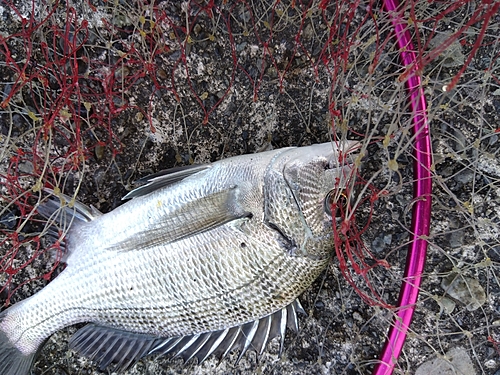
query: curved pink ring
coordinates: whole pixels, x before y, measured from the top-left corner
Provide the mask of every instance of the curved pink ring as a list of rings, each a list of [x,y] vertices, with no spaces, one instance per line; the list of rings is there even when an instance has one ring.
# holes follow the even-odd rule
[[[392,373],[402,350],[413,315],[419,292],[422,274],[426,260],[427,242],[430,226],[432,181],[431,173],[432,155],[428,120],[426,110],[426,103],[420,79],[415,73],[418,69],[415,53],[410,34],[406,28],[408,24],[398,11],[399,0],[384,0],[384,6],[387,11],[392,22],[400,51],[400,55],[403,65],[413,70],[405,83],[410,96],[413,126],[412,130],[415,137],[413,173],[414,177],[414,201],[411,228],[412,237],[408,250],[404,277],[399,296],[397,314],[389,331],[387,340],[380,354],[379,363],[374,367],[373,375],[388,375]]]

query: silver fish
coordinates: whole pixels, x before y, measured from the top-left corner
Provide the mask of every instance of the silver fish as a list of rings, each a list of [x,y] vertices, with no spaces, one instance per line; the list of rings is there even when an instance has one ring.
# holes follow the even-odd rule
[[[297,298],[326,267],[333,251],[331,201],[339,197],[353,171],[351,153],[359,146],[356,142],[348,141],[341,144],[327,143],[298,148],[287,148],[230,158],[211,164],[167,171],[148,177],[145,184],[127,195],[131,200],[105,215],[59,193],[38,207],[39,212],[65,230],[66,268],[50,283],[37,294],[12,306],[0,314],[0,375],[27,375],[38,351],[47,338],[60,329],[77,323],[90,322],[70,339],[70,348],[95,361],[101,370],[111,365],[116,372],[127,369],[144,356],[169,353],[188,360],[196,357],[200,363],[212,354],[222,358],[230,351],[239,349],[240,359],[249,348],[261,355],[271,338],[280,337],[282,349],[286,326],[298,330],[297,312],[302,310]]]

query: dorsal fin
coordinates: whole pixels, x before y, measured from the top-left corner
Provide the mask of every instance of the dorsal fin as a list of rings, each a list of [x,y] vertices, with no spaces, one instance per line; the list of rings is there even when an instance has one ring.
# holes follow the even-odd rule
[[[297,312],[304,312],[299,301],[295,299],[293,303],[274,313],[257,320],[238,326],[217,331],[179,337],[162,338],[148,335],[130,332],[119,329],[92,324],[88,324],[73,335],[69,344],[72,349],[96,362],[102,372],[111,364],[113,371],[117,372],[125,370],[147,355],[173,355],[187,361],[195,357],[200,364],[211,355],[216,355],[221,361],[230,352],[236,350],[240,351],[238,362],[248,350],[255,350],[260,357],[269,341],[276,337],[281,337],[280,351],[281,355],[286,326],[294,330],[298,327]]]
[[[93,206],[86,206],[75,199],[63,193],[57,193],[53,190],[45,187],[44,190],[51,195],[49,199],[36,207],[38,213],[46,218],[55,220],[59,225],[68,224],[70,220],[72,221],[89,222],[102,215],[102,213]]]
[[[64,252],[64,256],[61,260],[66,263],[68,255],[66,252],[64,236],[71,228],[80,225],[81,223],[90,222],[103,214],[93,206],[87,206],[79,202],[75,199],[62,193],[57,193],[53,190],[48,188],[43,189],[48,193],[52,195],[36,207],[38,213],[47,219],[44,231],[45,235],[53,242],[59,241],[60,247]]]
[[[156,190],[167,186],[182,180],[187,177],[211,167],[208,163],[203,165],[193,165],[182,167],[177,167],[165,170],[149,175],[138,180],[139,183],[144,183],[144,185],[137,187],[122,198],[124,200],[146,195]]]

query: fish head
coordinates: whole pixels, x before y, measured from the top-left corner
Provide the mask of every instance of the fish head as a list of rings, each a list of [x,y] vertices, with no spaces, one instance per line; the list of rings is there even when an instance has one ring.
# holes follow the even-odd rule
[[[335,213],[331,212],[332,203],[345,199],[344,191],[352,179],[354,154],[359,147],[359,143],[354,141],[347,141],[342,143],[326,143],[297,148],[289,149],[276,157],[266,174],[266,182],[264,186],[265,200],[264,221],[270,226],[275,229],[285,238],[291,253],[301,256],[328,258],[333,250],[333,239],[332,222],[335,218]]]

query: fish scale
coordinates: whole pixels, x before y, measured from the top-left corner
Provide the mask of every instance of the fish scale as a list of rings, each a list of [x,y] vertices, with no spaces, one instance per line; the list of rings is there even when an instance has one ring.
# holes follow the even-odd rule
[[[332,219],[325,208],[325,200],[332,190],[342,189],[347,183],[353,165],[339,159],[339,148],[345,154],[356,150],[357,142],[347,142],[341,145],[329,143],[299,148],[289,148],[231,158],[208,165],[158,173],[145,180],[145,184],[127,195],[131,200],[107,214],[102,214],[61,194],[56,194],[38,208],[39,213],[55,221],[59,228],[69,228],[65,238],[67,266],[54,280],[34,296],[11,307],[0,314],[0,375],[26,375],[42,343],[57,330],[78,323],[89,322],[70,341],[70,347],[97,362],[100,368],[113,367],[118,371],[127,368],[144,356],[154,354],[175,354],[187,360],[196,357],[201,362],[210,355],[226,356],[231,350],[238,350],[240,359],[248,349],[262,353],[270,339],[280,336],[282,349],[286,326],[297,331],[297,312],[302,310],[297,298],[327,266],[333,252]]]

